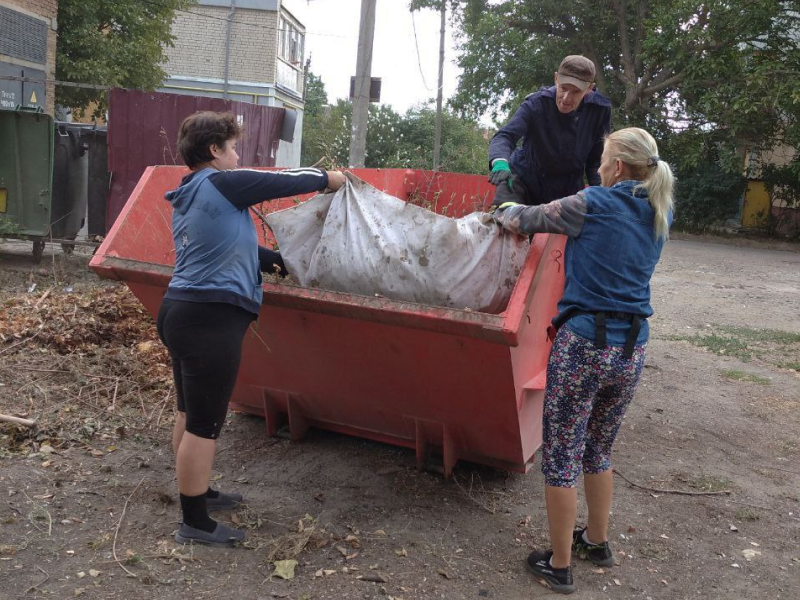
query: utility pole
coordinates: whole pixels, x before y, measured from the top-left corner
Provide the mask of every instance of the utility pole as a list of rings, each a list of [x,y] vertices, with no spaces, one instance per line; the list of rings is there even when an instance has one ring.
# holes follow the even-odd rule
[[[364,167],[365,161],[366,138],[370,98],[371,68],[376,11],[376,0],[362,0],[359,33],[359,37],[353,105],[352,125],[349,158],[349,166],[357,168]]]
[[[446,3],[446,0],[442,0],[441,7],[441,19],[440,40],[438,80],[434,143],[433,156],[433,170],[438,172],[440,164],[441,138],[442,111],[443,91],[443,75],[445,52]]]
[[[227,100],[229,96],[229,75],[231,36],[232,26],[236,11],[236,0],[231,0],[230,10],[227,17],[225,50],[224,65],[224,75],[223,98]]]

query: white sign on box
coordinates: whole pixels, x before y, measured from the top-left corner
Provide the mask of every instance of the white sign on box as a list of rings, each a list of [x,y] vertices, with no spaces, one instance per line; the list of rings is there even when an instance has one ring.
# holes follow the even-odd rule
[[[529,249],[528,238],[503,232],[494,222],[482,223],[483,213],[474,213],[458,219],[443,216],[388,195],[347,172],[347,183],[335,193],[317,196],[300,205],[268,215],[266,219],[275,236],[288,271],[303,286],[370,296],[377,294],[391,299],[450,308],[467,309],[496,314],[505,309]]]

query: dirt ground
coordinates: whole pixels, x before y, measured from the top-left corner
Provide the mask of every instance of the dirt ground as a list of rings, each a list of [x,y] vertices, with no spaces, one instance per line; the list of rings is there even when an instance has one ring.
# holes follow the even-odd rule
[[[539,459],[528,475],[510,474],[460,462],[452,480],[415,469],[412,451],[313,430],[300,444],[266,436],[262,419],[231,413],[220,442],[213,485],[245,493],[248,506],[219,518],[249,531],[245,546],[231,549],[177,546],[172,540],[179,515],[169,440],[174,399],[164,351],[157,342],[152,321],[123,286],[100,281],[87,271],[88,252],[46,254],[41,266],[32,265],[27,244],[0,242],[0,412],[36,419],[37,430],[0,422],[0,598],[280,598],[509,599],[552,597],[523,567],[529,549],[548,545]],[[800,254],[796,246],[714,241],[684,236],[669,243],[652,284],[655,315],[644,378],[615,446],[616,490],[610,534],[618,564],[609,570],[575,563],[576,599],[747,598],[753,600],[800,599]],[[298,561],[292,580],[273,576],[275,560]]]

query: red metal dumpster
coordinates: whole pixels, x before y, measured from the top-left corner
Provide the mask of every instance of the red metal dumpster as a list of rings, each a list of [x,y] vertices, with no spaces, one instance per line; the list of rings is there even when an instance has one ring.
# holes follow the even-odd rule
[[[441,459],[446,477],[459,459],[525,473],[541,440],[542,400],[549,343],[545,332],[563,290],[563,236],[536,235],[506,311],[497,315],[436,307],[283,284],[265,283],[260,317],[245,337],[242,366],[232,400],[232,408],[265,417],[267,433],[272,436],[287,421],[292,439],[299,440],[310,426],[414,448],[419,466]],[[148,168],[90,265],[101,277],[122,280],[155,317],[171,275],[174,255],[171,233],[171,208],[163,193],[177,186],[186,168],[161,166]],[[355,175],[392,195],[418,203],[456,218],[488,204],[492,190],[485,177],[411,170],[356,169]],[[288,198],[263,204],[262,209],[271,211],[290,206],[298,200]],[[262,241],[269,241],[269,230],[256,218]]]

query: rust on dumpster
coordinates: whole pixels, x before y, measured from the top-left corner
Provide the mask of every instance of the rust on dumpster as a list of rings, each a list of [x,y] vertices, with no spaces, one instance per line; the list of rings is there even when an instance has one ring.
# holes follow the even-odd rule
[[[230,407],[264,417],[268,436],[287,424],[293,441],[301,439],[308,428],[319,428],[414,449],[419,467],[440,466],[448,477],[459,459],[525,473],[541,443],[542,402],[549,346],[546,331],[564,287],[564,236],[540,234],[536,235],[505,311],[497,314],[437,307],[280,283],[265,283],[260,316],[245,336],[242,364]],[[163,193],[176,187],[187,171],[184,167],[148,167],[89,266],[102,277],[124,281],[153,316],[157,314],[174,265],[170,206]],[[355,169],[353,174],[385,192],[455,218],[483,208],[491,201],[493,189],[483,176],[386,169]],[[309,196],[265,202],[260,210],[269,212],[289,207]],[[261,242],[270,244],[270,230],[254,215]]]

